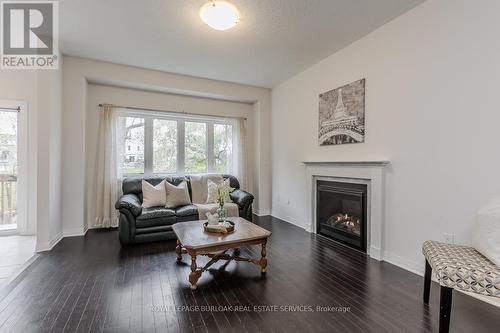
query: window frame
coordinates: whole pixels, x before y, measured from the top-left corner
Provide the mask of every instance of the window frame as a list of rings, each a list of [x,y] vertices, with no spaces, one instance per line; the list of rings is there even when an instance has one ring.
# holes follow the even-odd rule
[[[154,176],[164,177],[165,176],[183,176],[187,174],[201,174],[214,173],[214,128],[215,124],[232,126],[232,137],[233,155],[234,153],[234,145],[236,141],[235,132],[236,119],[227,117],[211,116],[203,116],[184,114],[153,111],[147,111],[131,109],[119,109],[117,113],[117,117],[135,117],[144,119],[144,173],[124,173],[122,177],[142,175],[147,177]],[[154,119],[177,121],[177,160],[176,171],[171,173],[153,173],[153,165],[154,151],[153,147]],[[185,172],[185,122],[197,122],[206,124],[207,172]],[[227,170],[223,172],[231,174],[235,170]],[[117,165],[118,170],[122,165]],[[116,161],[121,164],[124,161]],[[234,169],[234,163],[230,164]]]

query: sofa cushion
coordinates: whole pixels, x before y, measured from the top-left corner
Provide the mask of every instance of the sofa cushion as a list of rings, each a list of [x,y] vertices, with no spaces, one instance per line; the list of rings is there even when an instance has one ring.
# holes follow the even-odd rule
[[[173,209],[187,205],[191,204],[191,200],[189,194],[187,181],[183,181],[177,186],[173,185],[168,182],[165,182],[166,194],[166,203],[165,207]]]
[[[163,225],[159,226],[155,226],[151,227],[141,228],[136,229],[136,233],[137,235],[142,234],[148,234],[162,232],[171,232],[172,230],[172,226],[170,225]]]
[[[142,180],[142,188],[143,198],[142,207],[145,208],[163,206],[165,206],[166,202],[166,195],[165,180],[161,181],[159,184],[155,185],[150,184],[147,180]]]
[[[198,215],[198,210],[197,206],[193,205],[186,205],[184,206],[178,207],[175,211],[177,217],[196,216]]]
[[[152,207],[150,208],[143,208],[141,215],[138,216],[136,220],[136,228],[145,228],[164,225],[170,225],[176,223],[176,215],[174,210],[162,207]]]

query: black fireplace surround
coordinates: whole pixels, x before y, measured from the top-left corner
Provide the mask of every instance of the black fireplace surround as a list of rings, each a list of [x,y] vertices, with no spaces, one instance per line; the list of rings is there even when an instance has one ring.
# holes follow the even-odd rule
[[[334,181],[318,180],[317,184],[316,203],[317,233],[330,238],[336,241],[355,249],[366,253],[367,243],[367,184],[362,184]]]

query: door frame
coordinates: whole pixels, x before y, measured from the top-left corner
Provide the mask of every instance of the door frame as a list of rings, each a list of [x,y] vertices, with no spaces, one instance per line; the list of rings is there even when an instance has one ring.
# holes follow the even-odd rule
[[[16,100],[6,100],[0,99],[0,106],[7,108],[20,108],[17,120],[17,149],[18,175],[17,184],[17,229],[14,230],[0,231],[0,235],[17,234],[28,235],[36,233],[36,225],[29,225],[33,223],[28,222],[28,186],[29,182],[28,161],[28,105],[26,101]]]

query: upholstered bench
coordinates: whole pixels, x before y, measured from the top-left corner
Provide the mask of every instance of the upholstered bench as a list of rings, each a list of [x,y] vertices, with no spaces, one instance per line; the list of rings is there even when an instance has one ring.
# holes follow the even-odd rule
[[[424,303],[428,305],[429,299],[432,270],[434,270],[437,280],[440,285],[440,305],[439,332],[448,332],[449,328],[453,289],[495,297],[500,297],[500,268],[482,255],[478,251],[471,247],[450,244],[433,241],[426,241],[423,245],[422,250],[426,260],[424,287]]]

